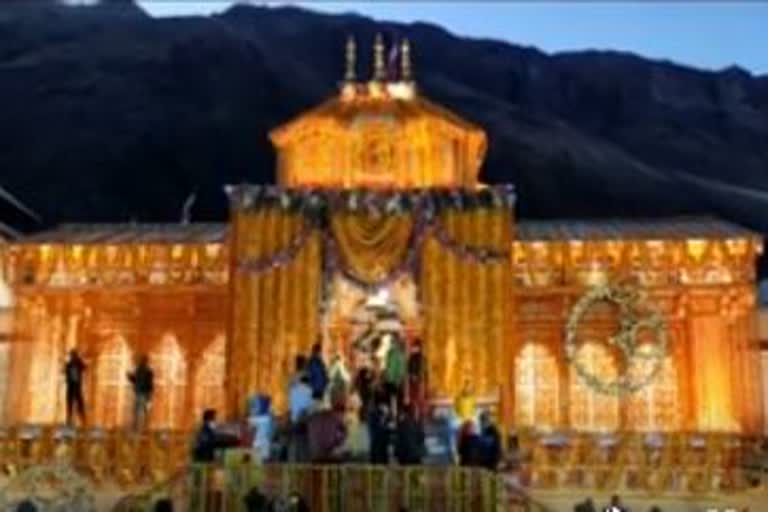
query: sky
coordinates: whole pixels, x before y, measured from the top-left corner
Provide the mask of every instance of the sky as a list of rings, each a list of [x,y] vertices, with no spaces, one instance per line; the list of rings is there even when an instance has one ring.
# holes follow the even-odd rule
[[[547,52],[589,49],[608,49],[633,52],[651,58],[665,59],[706,69],[721,69],[735,64],[756,74],[768,74],[768,2],[717,2],[713,1],[683,2],[669,0],[665,2],[621,2],[599,1],[544,2],[500,1],[493,2],[473,1],[420,2],[404,0],[392,2],[374,0],[337,2],[315,0],[288,2],[251,2],[258,5],[284,5],[289,3],[324,12],[356,12],[376,19],[402,22],[425,21],[440,25],[459,35],[503,40],[519,44],[534,46]],[[234,2],[223,0],[175,1],[171,0],[138,0],[143,8],[154,16],[175,16],[193,14],[208,14],[224,10]]]

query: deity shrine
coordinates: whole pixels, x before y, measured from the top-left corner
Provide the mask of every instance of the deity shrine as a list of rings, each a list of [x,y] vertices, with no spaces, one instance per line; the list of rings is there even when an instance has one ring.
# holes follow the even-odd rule
[[[227,186],[232,211],[229,224],[133,224],[67,225],[23,238],[6,250],[6,272],[14,297],[8,388],[16,390],[5,403],[6,423],[50,423],[64,420],[62,365],[68,349],[77,347],[90,367],[85,388],[92,422],[109,428],[129,424],[131,391],[125,376],[139,354],[148,354],[157,379],[152,428],[190,428],[203,408],[214,407],[233,417],[242,415],[248,398],[259,392],[272,396],[278,409],[284,408],[286,387],[295,356],[320,339],[328,358],[338,354],[354,370],[357,347],[372,329],[397,330],[409,341],[423,340],[431,402],[449,401],[468,382],[505,427],[530,427],[584,431],[717,431],[751,434],[762,430],[761,373],[755,326],[755,261],[763,246],[758,234],[719,219],[531,220],[514,218],[514,187],[482,184],[479,179],[487,142],[483,129],[426,99],[415,82],[408,41],[401,42],[396,72],[386,69],[382,40],[376,39],[371,79],[358,81],[354,41],[348,42],[346,74],[337,95],[269,134],[277,152],[277,184]]]

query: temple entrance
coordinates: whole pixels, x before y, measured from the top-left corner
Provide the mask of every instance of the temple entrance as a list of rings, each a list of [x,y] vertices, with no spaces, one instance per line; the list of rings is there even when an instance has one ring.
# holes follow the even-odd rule
[[[407,346],[421,334],[421,318],[415,281],[411,275],[406,274],[389,284],[372,290],[364,289],[340,275],[334,276],[329,286],[328,302],[323,321],[323,333],[327,354],[331,361],[340,359],[351,374],[363,366],[375,369],[383,367],[385,357],[391,343],[397,338],[402,339]]]

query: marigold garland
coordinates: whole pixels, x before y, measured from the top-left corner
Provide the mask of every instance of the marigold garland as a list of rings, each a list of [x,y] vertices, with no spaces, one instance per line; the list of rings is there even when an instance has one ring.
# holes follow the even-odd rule
[[[667,349],[667,338],[664,322],[660,314],[642,306],[639,291],[628,287],[608,284],[595,287],[589,290],[579,299],[570,312],[565,328],[565,354],[568,361],[574,368],[580,379],[589,387],[596,391],[604,394],[619,395],[636,392],[648,385],[655,379],[661,370]],[[609,339],[609,343],[617,347],[629,363],[634,359],[645,359],[653,361],[653,369],[640,379],[634,379],[626,372],[613,381],[606,382],[589,371],[576,357],[578,340],[578,327],[589,309],[601,302],[614,303],[619,309],[621,332]],[[648,329],[653,333],[654,341],[649,351],[641,351],[638,339],[640,331]]]

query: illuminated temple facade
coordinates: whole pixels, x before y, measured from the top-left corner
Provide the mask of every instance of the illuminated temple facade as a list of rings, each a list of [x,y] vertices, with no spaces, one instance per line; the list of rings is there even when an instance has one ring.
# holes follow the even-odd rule
[[[424,339],[428,361],[430,397],[436,401],[450,399],[468,378],[506,425],[583,430],[632,430],[757,432],[763,428],[760,357],[755,328],[755,261],[762,249],[760,237],[744,228],[716,219],[533,221],[517,218],[504,205],[484,211],[441,211],[443,237],[432,224],[424,229],[418,276],[407,272],[385,282],[398,302],[407,337]],[[270,392],[280,408],[293,359],[322,335],[328,352],[347,350],[355,309],[406,253],[418,221],[400,212],[366,215],[345,211],[327,213],[329,229],[307,228],[297,212],[279,206],[254,210],[265,188],[243,186],[230,189],[232,212],[230,224],[125,224],[67,225],[18,240],[5,249],[6,280],[13,298],[9,339],[5,423],[56,423],[64,420],[63,366],[68,349],[77,347],[88,364],[85,392],[89,423],[113,428],[130,424],[132,394],[126,376],[138,354],[148,354],[156,375],[156,394],[151,413],[152,428],[189,428],[206,406],[237,414],[249,393]],[[364,83],[356,81],[353,45],[348,46],[348,73],[338,95],[270,134],[278,155],[278,186],[265,192],[289,203],[308,191],[332,194],[410,194],[462,192],[477,198],[491,189],[477,181],[486,148],[485,131],[422,97],[412,80],[408,44],[402,45],[397,80],[388,79],[382,44],[376,42],[373,77]],[[565,354],[565,326],[574,305],[592,287],[630,280],[663,317],[668,346],[658,375],[634,393],[610,394],[598,391],[579,376]],[[610,380],[625,370],[607,343],[619,322],[615,308],[597,308],[582,320],[579,358],[592,374]],[[460,243],[490,246],[505,258],[464,261],[462,251],[442,248]],[[331,237],[353,271],[328,273],[326,242]],[[376,241],[375,254],[357,238]]]

